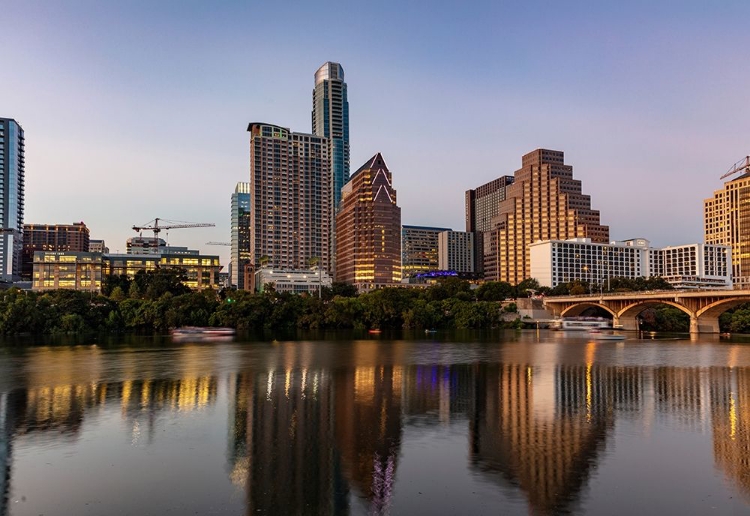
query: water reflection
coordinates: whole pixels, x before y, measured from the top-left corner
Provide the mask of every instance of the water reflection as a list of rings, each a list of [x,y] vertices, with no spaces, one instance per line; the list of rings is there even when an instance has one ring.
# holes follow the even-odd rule
[[[422,349],[417,360],[408,342],[377,346],[364,341],[311,353],[311,343],[285,344],[247,356],[235,355],[230,369],[218,367],[217,351],[183,349],[161,358],[170,364],[165,368],[150,362],[160,357],[70,350],[59,353],[32,353],[23,362],[23,384],[0,393],[0,514],[12,514],[8,499],[13,488],[13,447],[21,439],[28,448],[35,440],[60,447],[80,439],[85,426],[94,427],[102,414],[116,412],[135,445],[159,447],[161,419],[184,421],[187,416],[225,402],[229,420],[212,423],[228,427],[226,481],[243,494],[245,514],[386,514],[397,506],[399,486],[408,481],[398,469],[404,458],[405,433],[427,429],[462,428],[466,440],[467,464],[445,464],[444,478],[463,469],[526,505],[525,513],[548,514],[585,512],[590,481],[615,441],[617,421],[635,421],[645,434],[657,423],[682,431],[711,435],[715,465],[742,496],[750,497],[750,367],[644,366],[598,360],[596,344],[580,345],[577,358],[540,360],[539,349],[511,347],[500,351],[498,359],[453,363],[428,363]],[[425,512],[440,512],[440,506],[426,500]],[[113,373],[118,381],[102,380]],[[78,489],[85,493],[85,478]],[[182,376],[167,376],[177,370]]]

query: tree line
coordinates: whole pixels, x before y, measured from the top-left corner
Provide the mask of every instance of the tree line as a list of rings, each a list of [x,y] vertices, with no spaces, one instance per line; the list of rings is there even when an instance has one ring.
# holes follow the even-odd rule
[[[474,290],[469,282],[456,278],[446,278],[424,289],[402,288],[386,288],[358,295],[354,286],[338,283],[322,288],[319,295],[281,293],[269,288],[265,293],[231,290],[206,290],[195,292],[184,285],[185,273],[178,269],[159,269],[152,271],[141,271],[135,277],[115,276],[104,279],[101,293],[61,290],[43,292],[23,291],[14,288],[0,292],[0,335],[100,332],[150,334],[164,333],[173,328],[184,326],[212,326],[231,327],[241,331],[312,329],[475,329],[522,327],[524,322],[513,313],[517,311],[514,299],[532,294],[563,295],[589,292],[594,286],[579,282],[559,286],[555,289],[541,288],[536,280],[529,279],[515,286],[502,282],[486,282]],[[668,306],[643,314],[642,321],[647,328],[681,331],[685,321]],[[722,331],[750,332],[750,304],[722,316]],[[670,287],[662,279],[628,280],[613,277],[610,281],[611,290],[653,290]]]

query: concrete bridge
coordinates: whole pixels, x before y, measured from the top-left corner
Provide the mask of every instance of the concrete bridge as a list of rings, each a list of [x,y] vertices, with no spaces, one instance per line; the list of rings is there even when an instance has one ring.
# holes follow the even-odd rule
[[[545,308],[557,317],[569,317],[581,315],[587,308],[598,307],[610,313],[613,319],[613,325],[618,325],[627,330],[638,330],[637,316],[647,308],[660,304],[666,304],[677,308],[690,316],[690,333],[719,333],[719,316],[726,311],[739,305],[750,302],[750,290],[666,290],[664,291],[653,291],[549,297],[544,300]]]

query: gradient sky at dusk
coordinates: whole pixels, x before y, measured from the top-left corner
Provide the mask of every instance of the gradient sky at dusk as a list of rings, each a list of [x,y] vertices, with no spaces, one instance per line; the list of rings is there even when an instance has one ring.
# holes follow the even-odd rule
[[[750,153],[750,35],[744,26],[750,17],[750,2],[657,1],[537,2],[460,2],[444,6],[435,2],[121,2],[82,1],[73,3],[0,0],[4,52],[0,56],[0,116],[17,119],[26,134],[26,222],[35,223],[87,222],[93,238],[104,238],[112,251],[125,251],[125,239],[136,234],[129,227],[155,218],[216,223],[216,228],[172,231],[171,244],[185,245],[227,258],[229,249],[205,247],[205,241],[229,241],[229,201],[236,181],[249,181],[248,121],[263,121],[309,133],[314,71],[328,59],[343,64],[349,93],[352,172],[376,152],[381,152],[393,173],[404,224],[442,226],[464,230],[464,191],[520,168],[521,155],[539,147],[562,150],[614,240],[643,236],[659,246],[703,241],[702,201],[723,184],[718,178],[736,161]]]

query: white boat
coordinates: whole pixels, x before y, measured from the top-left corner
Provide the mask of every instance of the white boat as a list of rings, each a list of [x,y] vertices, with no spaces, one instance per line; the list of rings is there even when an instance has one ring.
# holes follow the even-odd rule
[[[552,322],[551,328],[554,329],[569,331],[588,331],[594,329],[611,329],[611,322],[610,320],[598,317],[566,317]]]
[[[176,328],[171,331],[172,339],[178,341],[225,341],[234,339],[235,331],[233,328],[218,327],[200,327],[188,326],[186,327]]]

